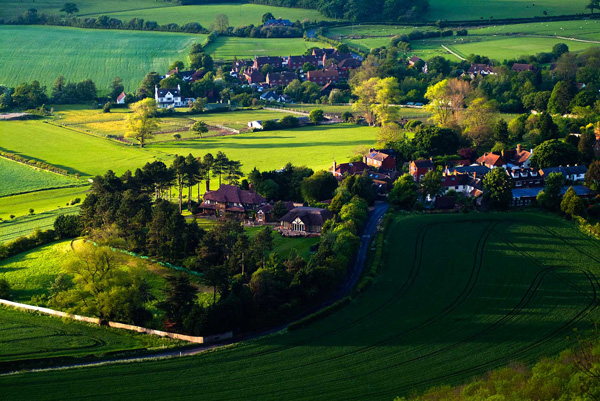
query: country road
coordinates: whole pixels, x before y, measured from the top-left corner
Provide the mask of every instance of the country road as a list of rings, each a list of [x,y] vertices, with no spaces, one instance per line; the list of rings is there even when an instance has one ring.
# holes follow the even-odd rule
[[[106,365],[148,361],[152,360],[172,358],[195,355],[211,349],[227,346],[238,342],[252,339],[278,332],[287,328],[287,324],[282,326],[270,329],[260,333],[239,337],[230,342],[215,344],[208,344],[180,349],[174,349],[141,356],[125,357],[106,360],[64,365],[38,369],[26,369],[14,372],[0,374],[2,376],[17,374],[81,368]],[[376,234],[378,225],[380,220],[387,210],[389,205],[383,202],[376,205],[374,209],[370,212],[368,216],[361,234],[361,240],[359,249],[350,270],[348,272],[343,284],[333,297],[307,313],[308,314],[313,313],[333,303],[349,294],[356,284],[361,276],[367,256],[372,237]]]

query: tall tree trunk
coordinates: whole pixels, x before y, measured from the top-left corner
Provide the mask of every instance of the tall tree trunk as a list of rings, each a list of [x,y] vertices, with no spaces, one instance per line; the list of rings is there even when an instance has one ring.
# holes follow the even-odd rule
[[[200,203],[200,180],[197,185],[197,202]]]
[[[183,184],[182,179],[178,179],[178,191],[179,197],[178,195],[179,210],[180,215],[182,212],[182,202]]]
[[[207,177],[206,182],[206,191],[210,191],[210,177]]]
[[[192,186],[189,186],[188,189],[188,210],[191,211],[192,205],[191,206],[192,198]]]

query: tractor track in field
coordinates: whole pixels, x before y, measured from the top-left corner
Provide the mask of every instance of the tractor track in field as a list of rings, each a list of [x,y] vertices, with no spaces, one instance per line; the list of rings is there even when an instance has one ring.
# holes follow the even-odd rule
[[[479,239],[474,254],[474,259],[469,279],[465,287],[454,301],[437,315],[431,317],[418,325],[373,344],[330,358],[320,360],[300,365],[296,365],[287,369],[277,369],[277,372],[289,372],[301,368],[311,367],[325,363],[329,363],[350,356],[361,354],[394,341],[403,336],[410,333],[421,329],[448,315],[468,298],[472,292],[478,279],[481,267],[483,263],[483,253],[489,237],[493,231],[494,227],[501,222],[495,221],[489,222]],[[426,232],[432,227],[441,223],[434,223],[423,226],[419,232],[418,238],[415,244],[415,257],[409,278],[395,295],[389,299],[386,303],[370,313],[362,317],[364,318],[369,317],[381,309],[385,308],[397,300],[393,298],[401,297],[411,288],[421,267],[424,239]],[[364,319],[356,319],[349,324],[335,330],[330,331],[326,334],[332,334]],[[248,378],[261,376],[269,372],[263,372],[252,376],[244,375],[244,378]],[[406,363],[425,358],[433,355],[424,355],[408,361]],[[297,345],[293,345],[284,349],[279,349],[278,352],[293,348]],[[261,393],[256,395],[266,396],[273,393]],[[218,395],[218,392],[210,393],[204,392],[206,395],[211,394]],[[229,400],[240,399],[244,399],[244,397],[237,398],[228,398]],[[321,379],[329,375],[320,375]],[[211,383],[217,383],[221,381],[211,381]],[[303,380],[301,377],[293,380]],[[408,283],[408,287],[404,288]],[[322,334],[319,338],[323,338]]]

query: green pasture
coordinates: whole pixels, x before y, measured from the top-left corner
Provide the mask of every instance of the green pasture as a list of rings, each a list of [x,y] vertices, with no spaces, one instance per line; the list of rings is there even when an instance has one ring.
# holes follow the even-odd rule
[[[233,27],[249,25],[262,25],[262,14],[270,12],[278,18],[288,19],[293,22],[307,20],[314,21],[333,20],[324,16],[318,11],[313,9],[289,8],[253,4],[229,3],[231,4],[212,4],[143,9],[109,13],[103,12],[96,15],[105,15],[125,21],[129,21],[133,18],[140,18],[150,21],[155,21],[160,24],[176,23],[180,25],[192,22],[196,22],[208,29],[214,23],[216,15],[221,14],[228,15],[229,25]]]
[[[329,45],[306,41],[302,38],[257,38],[235,37],[227,37],[221,36],[206,47],[206,52],[210,54],[215,60],[230,60],[236,57],[239,59],[252,59],[256,56],[278,56],[301,55],[309,48],[319,46],[326,47],[330,47]]]
[[[74,186],[83,184],[81,180],[42,170],[4,158],[0,158],[0,198],[9,195],[35,191],[48,188],[56,188]]]
[[[79,81],[90,78],[94,81],[98,89],[105,92],[116,75],[121,77],[127,90],[136,90],[145,74],[151,71],[164,72],[172,62],[179,59],[185,60],[191,44],[203,41],[204,35],[134,31],[98,30],[44,26],[15,26],[1,25],[0,30],[0,51],[3,55],[2,60],[3,67],[0,72],[0,84],[12,86],[37,79],[42,84],[50,87],[58,75],[62,74],[69,81]]]
[[[62,357],[87,357],[92,356],[101,357],[121,352],[178,345],[179,342],[154,336],[144,335],[132,332],[101,327],[76,321],[66,320],[51,316],[41,315],[5,307],[0,307],[0,362],[9,362],[16,369],[15,362],[37,359],[42,359]]]
[[[76,206],[65,206],[64,208],[41,212],[37,212],[32,215],[25,215],[11,219],[4,220],[0,222],[0,243],[11,241],[19,237],[29,235],[36,229],[45,230],[53,228],[55,219],[61,215],[79,214],[79,205]]]
[[[93,0],[77,0],[76,4],[79,9],[79,13],[75,15],[83,16],[97,13],[102,14],[113,12],[132,10],[141,10],[151,8],[164,8],[173,6],[178,3],[162,0],[105,0],[101,1]],[[64,1],[60,0],[0,0],[0,18],[9,18],[21,15],[29,8],[34,8],[38,10],[38,13],[44,13],[50,15],[66,15],[59,10],[64,6]]]
[[[76,198],[84,199],[90,187],[75,187],[41,191],[18,195],[8,196],[0,198],[0,218],[4,219],[6,223],[10,218],[10,214],[17,217],[28,216],[30,208],[34,209],[35,215],[52,210],[52,214],[62,212],[56,209],[69,208],[70,202]],[[0,226],[1,237],[0,241],[4,241],[5,236],[12,237],[12,233],[11,225],[3,225],[3,222]],[[47,228],[50,228],[46,222]],[[33,225],[31,229],[36,228]]]
[[[177,397],[187,399],[202,394],[203,401],[249,399],[272,400],[386,400],[434,385],[459,383],[494,368],[515,362],[530,363],[545,355],[554,355],[571,344],[567,338],[576,327],[584,334],[598,316],[598,275],[600,271],[600,243],[583,235],[569,222],[546,215],[510,213],[506,214],[431,215],[399,217],[390,226],[378,275],[370,288],[345,308],[301,330],[268,336],[198,356],[125,365],[114,365],[85,369],[22,374],[0,378],[3,394],[10,399],[52,400],[61,398],[68,386],[70,400],[87,399],[91,394],[100,399],[128,400]]]
[[[571,15],[589,13],[584,7],[589,2],[586,0],[575,0],[571,1],[559,0],[529,1],[531,0],[481,0],[477,1],[459,0],[454,1],[440,0],[430,0],[429,13],[425,16],[429,21],[446,20],[453,20],[457,21],[522,18],[545,17],[544,11],[548,16]]]

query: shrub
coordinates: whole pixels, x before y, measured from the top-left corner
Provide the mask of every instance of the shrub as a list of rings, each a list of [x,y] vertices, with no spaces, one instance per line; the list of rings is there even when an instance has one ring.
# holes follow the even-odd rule
[[[11,287],[7,280],[3,279],[0,279],[0,299],[10,300],[11,298]]]

